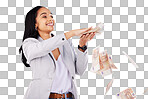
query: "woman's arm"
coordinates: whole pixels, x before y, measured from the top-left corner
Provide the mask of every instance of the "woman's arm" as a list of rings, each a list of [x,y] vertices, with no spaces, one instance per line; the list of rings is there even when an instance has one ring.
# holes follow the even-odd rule
[[[80,51],[77,47],[75,51],[76,58],[75,65],[76,63],[75,67],[76,65],[75,69],[76,67],[76,74],[80,75],[81,77],[83,75],[88,65],[88,50],[83,51],[85,52]]]
[[[23,45],[22,44],[24,54],[27,59],[27,60],[29,64],[32,59],[40,57],[45,55],[51,51],[62,45],[66,42],[67,42],[67,39],[65,35],[63,34],[65,33],[58,35],[48,39],[44,40],[40,42],[36,39],[34,38],[28,38],[24,40]]]
[[[71,40],[70,43],[70,44],[74,52],[75,58],[75,68],[76,74],[81,75],[79,76],[83,75],[87,67],[88,63],[88,52],[87,54],[88,50],[87,49],[84,51],[80,49],[76,48],[76,50],[75,50],[73,45]],[[87,45],[85,44],[95,36],[95,32],[93,33],[92,33],[84,35],[81,36],[79,42],[79,46],[81,46],[81,47],[85,45]]]
[[[74,59],[75,65],[75,72],[76,74],[81,76],[81,74],[82,76],[85,71],[87,67],[88,61],[88,57],[87,50],[85,50],[85,52],[80,51],[78,48],[75,49],[72,43],[72,40],[70,39],[68,40],[74,54],[74,57],[75,61]]]
[[[60,46],[62,46],[66,41],[67,43],[67,40],[73,36],[77,36],[83,34],[83,33],[88,31],[92,28],[84,28],[86,29],[82,29],[72,30],[68,32],[58,35],[55,36],[51,38],[44,40],[40,42],[37,39],[33,38],[28,38],[24,40],[22,46],[24,54],[27,60],[28,65],[32,59],[37,58],[43,56],[47,54],[51,51],[59,47]]]

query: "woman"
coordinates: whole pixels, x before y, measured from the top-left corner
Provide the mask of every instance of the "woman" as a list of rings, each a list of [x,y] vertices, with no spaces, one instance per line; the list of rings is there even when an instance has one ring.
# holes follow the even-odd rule
[[[55,36],[50,32],[54,30],[54,28],[55,22],[51,13],[50,10],[42,6],[37,6],[30,10],[27,14],[25,20],[25,29],[23,39],[23,43],[19,50],[20,54],[22,50],[22,61],[26,67],[31,67],[32,73],[33,78],[25,94],[24,99],[52,99],[56,98],[61,99],[59,98],[72,99],[79,99],[77,92],[76,85],[75,74],[77,74],[81,76],[84,72],[87,66],[88,62],[87,49],[86,45],[87,41],[92,39],[95,35],[95,32],[86,35],[82,34],[92,29],[91,27],[89,28],[80,29],[72,30],[68,32],[60,34]],[[70,38],[74,36],[81,36],[79,42],[78,49],[74,50],[71,39]]]

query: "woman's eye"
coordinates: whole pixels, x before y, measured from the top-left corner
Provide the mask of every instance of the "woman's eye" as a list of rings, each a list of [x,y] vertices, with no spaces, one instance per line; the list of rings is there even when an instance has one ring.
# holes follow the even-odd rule
[[[43,18],[48,18],[45,16],[43,16]]]
[[[43,16],[43,18],[47,18],[47,16]],[[54,17],[52,16],[51,16],[52,18]]]

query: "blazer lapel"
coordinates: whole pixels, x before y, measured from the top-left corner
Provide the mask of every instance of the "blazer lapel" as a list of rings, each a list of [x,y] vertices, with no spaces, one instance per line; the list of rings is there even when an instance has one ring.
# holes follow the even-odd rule
[[[69,59],[72,59],[70,58],[72,51],[71,53],[69,47],[70,47],[68,43],[68,40],[64,45],[60,46],[59,49],[63,62],[64,63],[66,67],[69,71],[71,74],[70,66],[69,60],[70,61]],[[54,63],[54,64],[56,68],[56,64],[54,58],[49,51],[48,55],[50,56]],[[38,40],[40,41],[44,40],[39,36]],[[53,37],[54,36],[51,32],[51,36]]]
[[[71,62],[70,64],[71,60],[71,55],[72,51],[71,53],[69,47],[70,47],[67,41],[64,45],[59,48],[60,50],[63,61],[63,62],[67,68],[71,75],[71,66],[70,68]]]
[[[56,66],[56,64],[54,59],[51,54],[52,53],[48,53],[49,55],[52,59],[54,63],[55,68]]]

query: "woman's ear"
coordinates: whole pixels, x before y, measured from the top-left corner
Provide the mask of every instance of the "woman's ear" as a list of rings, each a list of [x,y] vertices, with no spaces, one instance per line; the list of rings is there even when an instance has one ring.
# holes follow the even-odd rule
[[[36,22],[35,25],[36,30],[38,26]]]
[[[35,28],[37,28],[37,23],[35,23]]]

